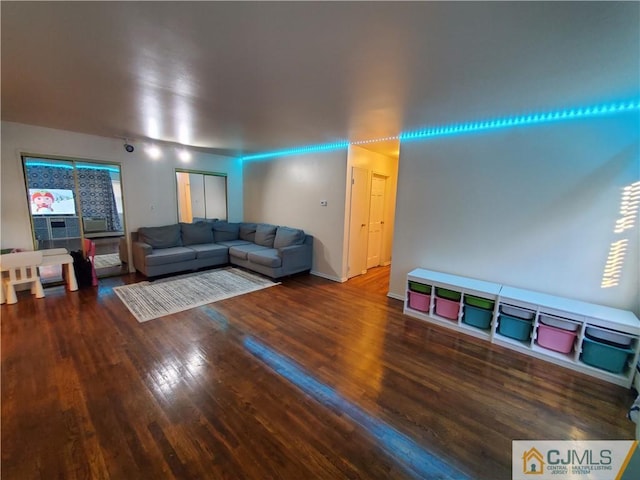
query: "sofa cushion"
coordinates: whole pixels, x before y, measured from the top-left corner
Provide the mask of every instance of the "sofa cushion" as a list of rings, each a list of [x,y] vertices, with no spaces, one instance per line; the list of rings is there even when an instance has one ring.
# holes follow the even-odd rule
[[[150,254],[145,257],[145,262],[147,266],[153,266],[169,264],[188,261],[196,258],[196,253],[193,249],[185,247],[171,247],[167,248],[155,249]]]
[[[240,224],[236,223],[230,223],[222,221],[213,222],[213,229],[214,241],[218,242],[236,240],[239,238],[239,230]]]
[[[141,241],[150,245],[154,248],[167,248],[181,246],[181,232],[179,224],[173,224],[159,227],[142,227],[138,229],[138,239]]]
[[[234,246],[251,244],[252,243],[244,240],[237,239],[239,240],[232,240],[228,241],[216,242],[218,244],[226,247],[229,248]]]
[[[266,224],[258,224],[256,230],[254,243],[270,248],[273,248],[274,244],[275,235],[276,235],[277,226]]]
[[[239,238],[243,240],[251,242],[255,242],[255,236],[257,224],[253,223],[241,223],[240,226]]]
[[[266,250],[267,247],[262,246],[251,243],[247,243],[249,244],[235,246],[229,248],[229,255],[241,259],[246,260],[249,252],[252,252],[260,250]]]
[[[188,247],[196,252],[196,258],[202,259],[203,258],[222,257],[226,257],[228,252],[228,248],[224,246],[218,244],[213,243],[205,244],[192,245]]]
[[[211,223],[205,222],[200,222],[196,223],[180,223],[182,236],[182,244],[185,246],[199,244],[213,243],[213,232]]]
[[[277,229],[273,245],[274,248],[283,248],[289,246],[296,245],[300,245],[304,243],[305,238],[305,234],[303,230],[280,226]]]
[[[254,252],[248,252],[248,259],[250,262],[272,268],[277,268],[282,266],[282,260],[278,253],[278,249],[267,249]]]

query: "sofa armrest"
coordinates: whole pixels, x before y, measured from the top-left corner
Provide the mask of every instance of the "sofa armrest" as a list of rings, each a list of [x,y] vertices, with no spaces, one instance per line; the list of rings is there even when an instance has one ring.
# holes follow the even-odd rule
[[[279,248],[278,253],[282,260],[282,266],[285,271],[294,270],[306,270],[312,268],[312,256],[313,250],[312,245],[306,243],[301,245],[295,245]]]
[[[146,270],[146,264],[145,257],[153,252],[153,248],[148,244],[143,242],[139,242],[135,241],[137,242],[132,242],[132,246],[133,262],[135,269],[144,273]]]

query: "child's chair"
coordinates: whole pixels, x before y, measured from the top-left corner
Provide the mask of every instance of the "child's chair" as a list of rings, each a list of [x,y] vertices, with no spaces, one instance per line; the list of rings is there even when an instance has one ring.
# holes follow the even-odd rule
[[[85,256],[90,260],[92,267],[92,286],[98,286],[98,281],[94,261],[96,247],[94,242],[89,239],[84,239],[84,244]]]
[[[4,303],[6,295],[6,304],[13,304],[17,303],[17,298],[15,290],[15,285],[29,283],[31,284],[31,293],[38,298],[42,298],[45,296],[38,272],[38,267],[42,262],[43,255],[42,251],[33,251],[29,252],[19,252],[0,255],[0,271],[7,272],[2,278],[2,286],[0,294],[0,303]]]

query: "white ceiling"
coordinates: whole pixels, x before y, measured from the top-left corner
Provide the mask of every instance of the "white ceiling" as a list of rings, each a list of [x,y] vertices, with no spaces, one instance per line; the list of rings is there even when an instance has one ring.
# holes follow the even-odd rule
[[[546,3],[504,2],[312,2],[1,2],[2,120],[24,123],[111,137],[150,138],[202,147],[214,152],[263,151],[346,139],[353,141],[396,135],[401,131],[435,124],[618,100],[640,92],[639,3],[589,2]],[[613,45],[621,55],[607,55]]]

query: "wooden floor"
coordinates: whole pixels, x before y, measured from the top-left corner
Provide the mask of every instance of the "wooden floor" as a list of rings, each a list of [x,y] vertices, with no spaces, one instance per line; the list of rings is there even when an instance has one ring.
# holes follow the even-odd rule
[[[113,286],[140,280],[132,276],[102,280],[99,288],[66,293],[62,287],[46,288],[46,299],[35,300],[23,291],[16,305],[1,306],[2,376],[2,478],[7,479],[166,479],[337,479],[440,478],[509,479],[512,439],[632,439],[634,426],[624,416],[634,397],[630,391],[403,315],[401,302],[387,298],[389,268],[378,268],[343,285],[308,275],[285,280],[282,285],[139,324],[111,290]]]

